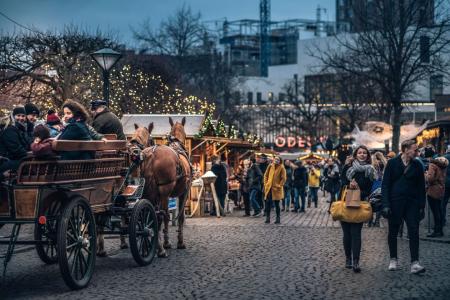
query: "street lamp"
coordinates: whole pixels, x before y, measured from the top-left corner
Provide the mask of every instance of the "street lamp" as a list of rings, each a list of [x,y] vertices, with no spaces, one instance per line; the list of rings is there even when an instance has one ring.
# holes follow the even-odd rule
[[[113,50],[108,48],[104,48],[95,52],[90,55],[95,61],[99,65],[103,72],[103,98],[106,102],[109,107],[109,71],[118,61],[121,58],[122,54]]]

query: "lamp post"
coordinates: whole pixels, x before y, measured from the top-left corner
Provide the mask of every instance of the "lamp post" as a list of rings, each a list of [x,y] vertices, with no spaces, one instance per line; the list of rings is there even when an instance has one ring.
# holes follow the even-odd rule
[[[99,65],[103,72],[103,98],[106,103],[109,108],[109,71],[118,61],[121,58],[122,54],[113,50],[108,48],[105,48],[92,53],[91,56],[98,65]]]

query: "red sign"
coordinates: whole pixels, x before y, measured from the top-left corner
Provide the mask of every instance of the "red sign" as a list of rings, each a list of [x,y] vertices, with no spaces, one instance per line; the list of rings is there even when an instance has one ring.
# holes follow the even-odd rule
[[[304,136],[290,136],[286,137],[282,136],[279,136],[275,138],[275,146],[279,148],[285,148],[283,147],[294,148],[294,147],[301,148],[309,148],[315,144],[316,140],[311,138],[310,136],[302,137]],[[321,143],[326,140],[327,136],[322,136],[318,139]]]

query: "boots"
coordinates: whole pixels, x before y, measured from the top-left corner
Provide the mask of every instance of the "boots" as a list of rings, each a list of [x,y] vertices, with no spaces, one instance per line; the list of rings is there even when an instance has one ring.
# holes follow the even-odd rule
[[[280,224],[280,216],[278,215],[277,214],[275,224]]]
[[[265,223],[268,224],[270,223],[270,209],[269,211],[265,213],[266,218]]]
[[[352,269],[352,258],[350,257],[346,257],[346,259],[345,268],[350,269]]]
[[[360,273],[361,271],[361,269],[359,265],[359,259],[353,259],[353,271],[356,273]]]

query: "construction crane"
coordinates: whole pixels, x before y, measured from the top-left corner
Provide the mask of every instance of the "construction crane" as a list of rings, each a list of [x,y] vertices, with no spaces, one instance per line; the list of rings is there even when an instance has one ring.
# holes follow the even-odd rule
[[[268,69],[270,62],[270,40],[269,36],[270,28],[270,0],[260,0],[260,56],[260,60],[261,76],[266,77],[268,76]]]

